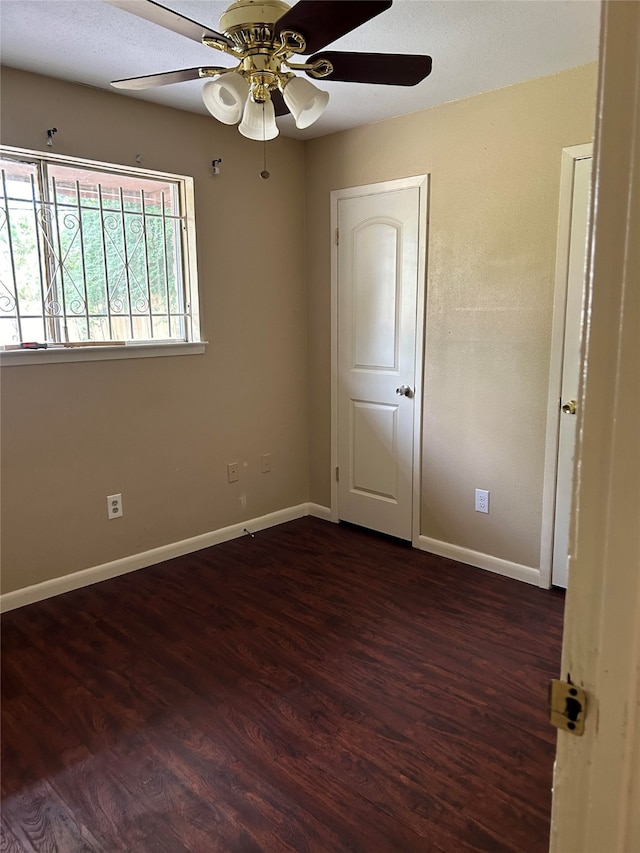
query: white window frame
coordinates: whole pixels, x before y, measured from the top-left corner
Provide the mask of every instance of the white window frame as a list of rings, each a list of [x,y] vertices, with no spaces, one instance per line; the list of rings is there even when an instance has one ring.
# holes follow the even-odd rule
[[[128,342],[124,345],[60,346],[51,346],[44,349],[0,349],[0,362],[2,366],[48,363],[65,363],[70,362],[200,354],[204,352],[207,342],[201,339],[197,266],[194,179],[189,176],[157,171],[17,147],[0,145],[0,155],[10,158],[43,161],[76,167],[106,171],[115,174],[151,179],[170,180],[178,185],[181,212],[184,216],[184,227],[182,237],[182,256],[185,297],[191,308],[185,322],[187,341],[150,341]]]

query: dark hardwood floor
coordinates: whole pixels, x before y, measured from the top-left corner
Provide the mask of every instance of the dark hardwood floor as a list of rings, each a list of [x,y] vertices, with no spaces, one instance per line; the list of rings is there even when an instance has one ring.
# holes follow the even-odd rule
[[[2,851],[137,853],[237,853],[303,851],[543,853],[547,852],[555,733],[547,721],[547,683],[559,672],[563,596],[432,556],[370,533],[306,518],[3,615],[3,674]]]

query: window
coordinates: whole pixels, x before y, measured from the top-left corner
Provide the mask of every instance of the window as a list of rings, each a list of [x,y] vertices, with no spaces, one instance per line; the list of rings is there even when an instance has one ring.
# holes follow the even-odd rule
[[[193,214],[193,183],[191,178],[2,147],[0,151],[0,344],[5,349],[108,346],[199,341],[197,290]]]

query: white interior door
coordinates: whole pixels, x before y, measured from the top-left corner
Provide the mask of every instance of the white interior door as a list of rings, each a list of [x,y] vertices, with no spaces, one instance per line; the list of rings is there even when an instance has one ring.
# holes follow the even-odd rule
[[[579,378],[582,317],[582,307],[585,288],[587,233],[592,162],[591,156],[574,160],[574,172],[570,232],[561,392],[559,422],[559,436],[556,485],[552,565],[552,584],[566,588],[568,577],[567,569],[574,461],[576,442],[576,418]]]
[[[420,186],[373,191],[363,186],[361,194],[337,199],[338,246],[337,251],[337,496],[338,518],[408,540],[412,539],[414,468],[414,416],[417,364],[416,352],[420,255]]]

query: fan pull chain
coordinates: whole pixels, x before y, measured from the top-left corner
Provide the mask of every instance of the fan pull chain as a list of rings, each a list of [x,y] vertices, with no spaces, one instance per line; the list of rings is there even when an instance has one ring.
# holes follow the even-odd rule
[[[261,179],[270,179],[270,174],[267,168],[266,143],[266,126],[265,109],[263,104],[262,116],[263,130],[263,169],[260,174]]]

